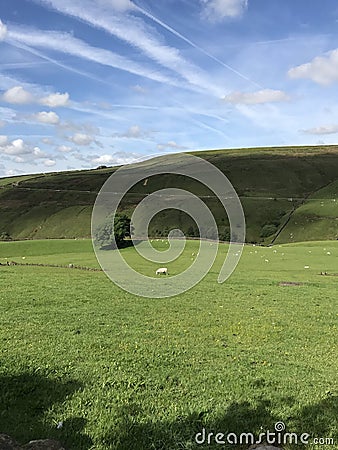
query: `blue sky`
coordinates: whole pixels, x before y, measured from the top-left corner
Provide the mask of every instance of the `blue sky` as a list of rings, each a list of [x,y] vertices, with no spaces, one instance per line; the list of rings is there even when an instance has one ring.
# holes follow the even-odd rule
[[[0,177],[15,174],[86,168],[127,163],[142,157],[174,152],[201,149],[287,145],[332,144],[338,141],[338,3],[334,0],[311,2],[304,0],[23,0],[1,0],[0,9]]]

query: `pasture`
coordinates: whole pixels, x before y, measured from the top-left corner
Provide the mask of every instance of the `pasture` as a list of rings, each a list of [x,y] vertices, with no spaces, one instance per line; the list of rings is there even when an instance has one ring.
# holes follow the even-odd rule
[[[208,275],[193,289],[176,297],[164,299],[140,298],[121,291],[102,273],[65,268],[0,265],[0,354],[0,430],[23,442],[39,438],[56,438],[73,450],[166,450],[208,448],[241,449],[249,446],[196,445],[194,436],[203,429],[226,433],[274,431],[274,423],[284,421],[289,432],[308,433],[313,437],[333,438],[338,446],[337,326],[338,322],[337,292],[338,274],[338,241],[325,241],[278,245],[267,247],[247,245],[236,271],[224,284],[217,284],[217,275],[228,246],[221,244],[215,264]],[[0,262],[36,263],[98,267],[90,240],[0,242]],[[145,274],[155,277],[157,266],[149,262],[143,263],[132,247],[121,250],[128,261]],[[179,260],[167,264],[170,275],[178,273],[189,264],[198,244],[191,240]],[[309,444],[306,449],[332,449],[336,446]],[[160,250],[168,245],[166,240],[154,240],[153,245]]]

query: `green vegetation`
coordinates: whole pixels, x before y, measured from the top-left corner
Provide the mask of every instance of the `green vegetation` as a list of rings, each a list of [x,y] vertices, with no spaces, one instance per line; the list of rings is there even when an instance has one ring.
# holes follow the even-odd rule
[[[100,245],[101,249],[103,247],[115,246],[120,247],[125,243],[125,238],[130,237],[130,225],[131,221],[127,215],[117,213],[114,217],[109,215],[106,220],[94,233],[96,243]]]
[[[337,417],[338,410],[337,359],[337,276],[338,241],[278,245],[263,247],[247,245],[237,269],[227,282],[218,285],[217,276],[228,246],[222,243],[215,265],[203,281],[192,290],[171,299],[138,298],[120,290],[101,272],[88,272],[75,269],[0,265],[1,362],[0,367],[0,429],[23,442],[36,438],[57,438],[73,450],[149,450],[197,449],[205,447],[194,444],[194,435],[203,429],[228,433],[273,431],[276,421],[285,421],[288,431],[310,434],[314,437],[333,437],[338,442]],[[0,263],[12,260],[22,263],[69,264],[97,267],[90,240],[0,242]],[[168,265],[170,275],[179,272],[187,265],[198,248],[198,242],[190,241],[181,257]],[[141,262],[134,247],[121,250],[127,260],[148,275],[155,276],[156,263]],[[152,243],[159,251],[167,247],[167,240],[158,239]],[[332,445],[310,445],[299,449],[333,449]],[[230,450],[240,446],[224,446]],[[219,444],[207,447],[217,449]],[[323,270],[330,275],[321,276]]]
[[[317,191],[306,200],[293,214],[285,229],[284,228],[278,237],[277,242],[300,241],[312,240],[312,236],[321,234],[325,229],[325,236],[329,239],[338,239],[338,181],[334,181],[324,188]]]
[[[226,174],[241,198],[247,223],[247,241],[267,244],[273,241],[280,242],[290,242],[302,240],[314,240],[337,239],[337,185],[338,151],[336,146],[318,146],[314,147],[296,147],[217,150],[193,153],[209,161]],[[0,234],[4,233],[14,239],[73,238],[89,237],[91,212],[97,193],[115,168],[100,169],[25,176],[0,180]],[[226,212],[218,200],[209,196],[211,191],[188,179],[169,174],[152,177],[145,183],[140,181],[124,198],[120,211],[130,216],[134,208],[146,195],[159,189],[173,186],[183,188],[200,195],[214,214],[221,236],[226,240],[229,234]],[[157,215],[150,225],[150,231],[153,236],[165,236],[170,229],[179,228],[191,236],[196,236],[196,226],[188,216],[176,210],[167,210]],[[169,169],[180,164],[180,155],[168,155],[167,160],[154,158],[153,163]]]

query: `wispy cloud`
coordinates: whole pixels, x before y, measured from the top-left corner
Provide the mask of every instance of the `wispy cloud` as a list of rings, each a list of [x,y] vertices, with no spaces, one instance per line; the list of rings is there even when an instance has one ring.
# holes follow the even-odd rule
[[[145,9],[137,5],[137,10],[168,31],[169,31],[174,35],[190,45],[192,47],[219,64],[223,67],[237,75],[240,78],[258,87],[262,87],[262,86],[243,73],[218,58],[205,49],[188,38],[165,22],[161,20],[155,16]]]
[[[200,90],[210,92],[208,93],[218,97],[222,95],[223,88],[217,87],[200,68],[187,60],[183,57],[178,49],[163,44],[145,23],[130,15],[119,15],[104,4],[100,9],[98,4],[94,4],[88,0],[74,0],[71,2],[63,0],[35,0],[64,14],[74,17],[87,23],[92,26],[103,30],[127,43],[133,47],[138,49],[145,55],[163,67],[173,71],[191,85]]]
[[[246,104],[250,105],[277,102],[284,102],[290,100],[290,97],[284,92],[280,90],[265,89],[260,91],[252,92],[234,92],[222,98],[224,101],[233,104]]]
[[[19,42],[31,47],[39,47],[67,54],[74,56],[117,69],[129,72],[158,82],[179,86],[178,81],[147,66],[138,64],[131,60],[123,56],[108,50],[91,46],[67,33],[52,31],[44,31],[27,28],[13,26],[8,33],[8,40],[14,44]],[[61,67],[65,66],[62,63]]]
[[[110,84],[106,80],[102,79],[87,72],[63,63],[31,47],[30,46],[16,40],[7,37],[6,41],[14,47],[25,51],[37,57],[41,60],[36,61],[33,63],[28,63],[34,66],[38,65],[42,63],[49,63],[67,71],[80,75],[84,77],[103,84]],[[1,67],[6,68],[6,65]]]
[[[240,17],[244,13],[248,6],[248,0],[201,0],[201,4],[203,5],[202,16],[208,20],[214,22],[218,22],[222,21],[227,18],[231,18],[232,19]]]
[[[338,124],[328,124],[330,125],[325,125],[308,129],[300,130],[302,132],[307,134],[316,135],[325,135],[334,134],[338,133]]]

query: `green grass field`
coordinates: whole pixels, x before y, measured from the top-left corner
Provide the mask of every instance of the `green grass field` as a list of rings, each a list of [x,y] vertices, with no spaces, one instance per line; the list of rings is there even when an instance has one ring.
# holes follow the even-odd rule
[[[164,299],[140,298],[121,291],[101,272],[89,272],[75,269],[0,265],[0,354],[0,430],[23,442],[39,438],[56,438],[73,450],[162,450],[212,448],[241,449],[249,446],[196,445],[193,437],[204,428],[209,431],[230,433],[273,431],[276,421],[284,421],[289,432],[309,433],[312,437],[333,438],[336,445],[307,445],[307,449],[332,449],[338,446],[337,326],[338,322],[337,293],[338,241],[300,243],[263,247],[248,245],[234,274],[223,284],[217,284],[217,275],[228,246],[222,244],[214,266],[206,277],[193,289],[176,297]],[[70,263],[91,267],[98,267],[90,240],[52,240],[0,243],[0,262],[37,263],[66,265]],[[180,272],[197,248],[197,242],[188,242],[183,257],[167,265],[171,273]],[[140,262],[133,247],[121,250],[128,261],[140,269]],[[157,265],[147,263],[141,269],[152,276]],[[166,240],[152,242],[157,249],[166,249]],[[306,447],[290,445],[287,450]],[[322,277],[320,271],[330,274]]]

